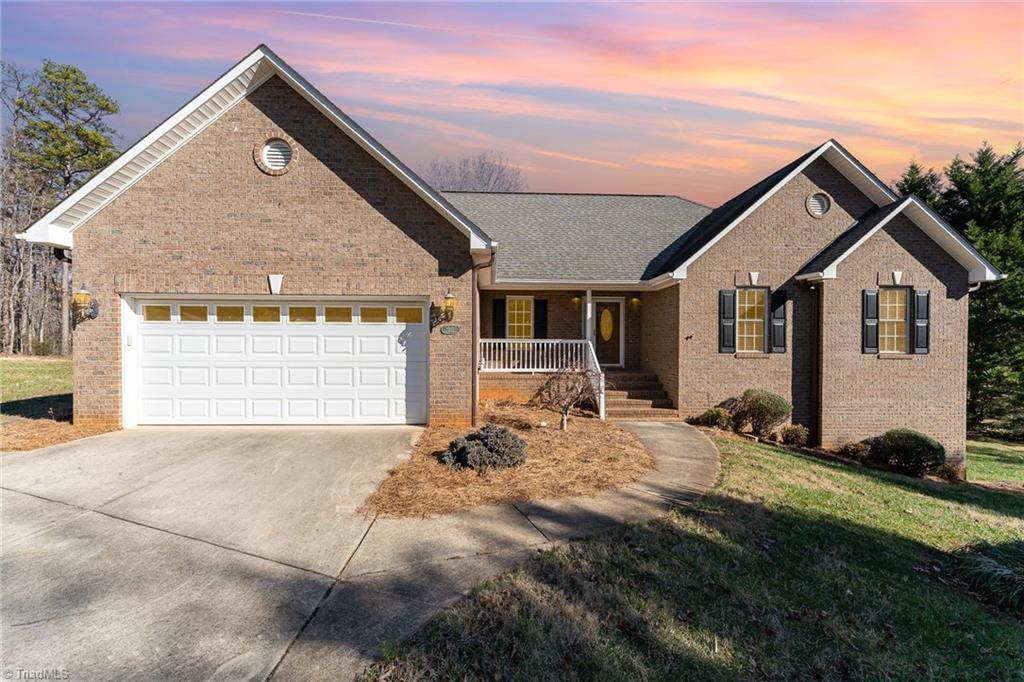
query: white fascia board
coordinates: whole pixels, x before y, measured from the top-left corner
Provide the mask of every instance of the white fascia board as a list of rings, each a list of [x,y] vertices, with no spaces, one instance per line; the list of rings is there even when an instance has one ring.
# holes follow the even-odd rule
[[[838,266],[895,217],[906,213],[913,223],[968,271],[968,282],[973,283],[997,281],[1005,277],[966,240],[955,230],[916,196],[909,196],[900,205],[820,272],[807,274],[796,277],[797,280],[817,281],[836,278]]]
[[[38,225],[53,222],[82,197],[90,193],[131,162],[142,152],[149,147],[205,103],[215,94],[219,92],[263,58],[259,48],[256,49],[207,88],[159,125],[82,186],[61,202],[29,228],[29,232]],[[104,202],[103,207],[107,204],[158,164],[154,164],[131,183]],[[87,218],[70,228],[71,233],[97,211],[92,211]],[[184,140],[182,144],[196,134],[198,130]],[[181,147],[180,143],[168,156]]]
[[[273,67],[273,72],[248,84],[246,94],[250,93],[275,73],[285,81],[351,138],[458,229],[469,237],[471,252],[492,248],[492,242],[486,234],[456,210],[380,144],[268,48],[261,45],[152,131],[123,153],[113,162],[31,226],[27,232],[32,232],[38,225],[52,223],[80,200],[119,172],[153,144],[235,80],[264,61]],[[71,233],[163,161],[168,158],[203,129],[217,120],[228,110],[230,105],[184,138],[159,161],[149,166],[100,205],[69,228]],[[26,233],[26,238],[36,242],[35,237]]]
[[[23,233],[19,233],[15,235],[16,238],[27,242],[41,244],[57,248],[68,249],[73,249],[73,236],[70,230],[41,221],[36,223]]]
[[[831,138],[818,148],[811,155],[746,210],[731,222],[725,229],[720,231],[715,237],[672,272],[673,277],[677,279],[686,279],[688,266],[705,253],[782,188],[814,162],[831,150],[846,162],[844,168],[831,159],[826,158],[839,172],[849,179],[854,170],[879,190],[872,199],[879,207],[898,198],[891,191],[872,177],[862,165],[842,150]]]

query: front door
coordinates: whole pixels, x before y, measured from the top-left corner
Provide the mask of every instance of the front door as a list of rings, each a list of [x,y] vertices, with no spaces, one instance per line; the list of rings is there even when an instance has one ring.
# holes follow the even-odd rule
[[[606,301],[600,300],[594,302],[594,332],[593,336],[597,357],[601,365],[622,365],[622,301]]]

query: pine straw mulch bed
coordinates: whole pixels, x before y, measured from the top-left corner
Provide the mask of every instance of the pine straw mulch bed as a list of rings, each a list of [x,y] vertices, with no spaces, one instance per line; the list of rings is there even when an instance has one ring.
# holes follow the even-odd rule
[[[34,419],[10,416],[4,417],[0,425],[0,452],[27,451],[67,442],[116,430],[116,427],[89,426],[78,426],[69,422],[43,418]]]
[[[656,465],[653,458],[633,433],[581,411],[570,418],[567,432],[559,430],[560,414],[542,408],[507,402],[481,402],[481,423],[494,423],[508,428],[527,441],[526,460],[520,467],[501,470],[455,470],[439,462],[438,457],[452,439],[470,432],[464,428],[427,428],[414,446],[409,460],[399,465],[367,500],[362,509],[365,513],[397,517],[421,517],[449,513],[482,505],[532,500],[549,497],[590,495],[635,481]]]

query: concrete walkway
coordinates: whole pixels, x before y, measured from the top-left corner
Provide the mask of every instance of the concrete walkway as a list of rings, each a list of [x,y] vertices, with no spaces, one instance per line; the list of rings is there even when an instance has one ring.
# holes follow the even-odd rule
[[[590,497],[564,498],[481,508],[424,520],[376,518],[365,538],[270,677],[275,680],[351,679],[380,657],[382,644],[400,640],[414,633],[440,609],[463,597],[473,586],[527,559],[531,554],[560,542],[599,532],[625,522],[642,521],[699,498],[715,484],[719,469],[718,449],[704,434],[683,422],[619,422],[639,437],[656,459],[657,469],[635,484]]]
[[[150,428],[128,430],[2,459],[2,599],[0,634],[4,642],[0,668],[10,670],[66,669],[73,679],[350,679],[379,657],[383,643],[404,638],[480,582],[524,560],[538,550],[626,522],[646,519],[700,496],[717,480],[718,451],[702,433],[680,422],[624,422],[652,451],[659,468],[637,483],[596,496],[484,507],[431,519],[364,518],[355,511],[365,497],[407,453],[419,430],[410,428]]]

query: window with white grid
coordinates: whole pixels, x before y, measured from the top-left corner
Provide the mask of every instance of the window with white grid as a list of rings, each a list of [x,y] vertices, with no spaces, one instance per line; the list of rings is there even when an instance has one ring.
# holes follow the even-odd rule
[[[908,290],[904,288],[888,288],[879,290],[879,352],[907,353],[907,300]]]
[[[506,330],[507,338],[516,339],[526,339],[533,338],[533,297],[507,297],[507,321]]]
[[[737,330],[736,349],[740,352],[764,352],[766,290],[761,288],[737,289]]]

